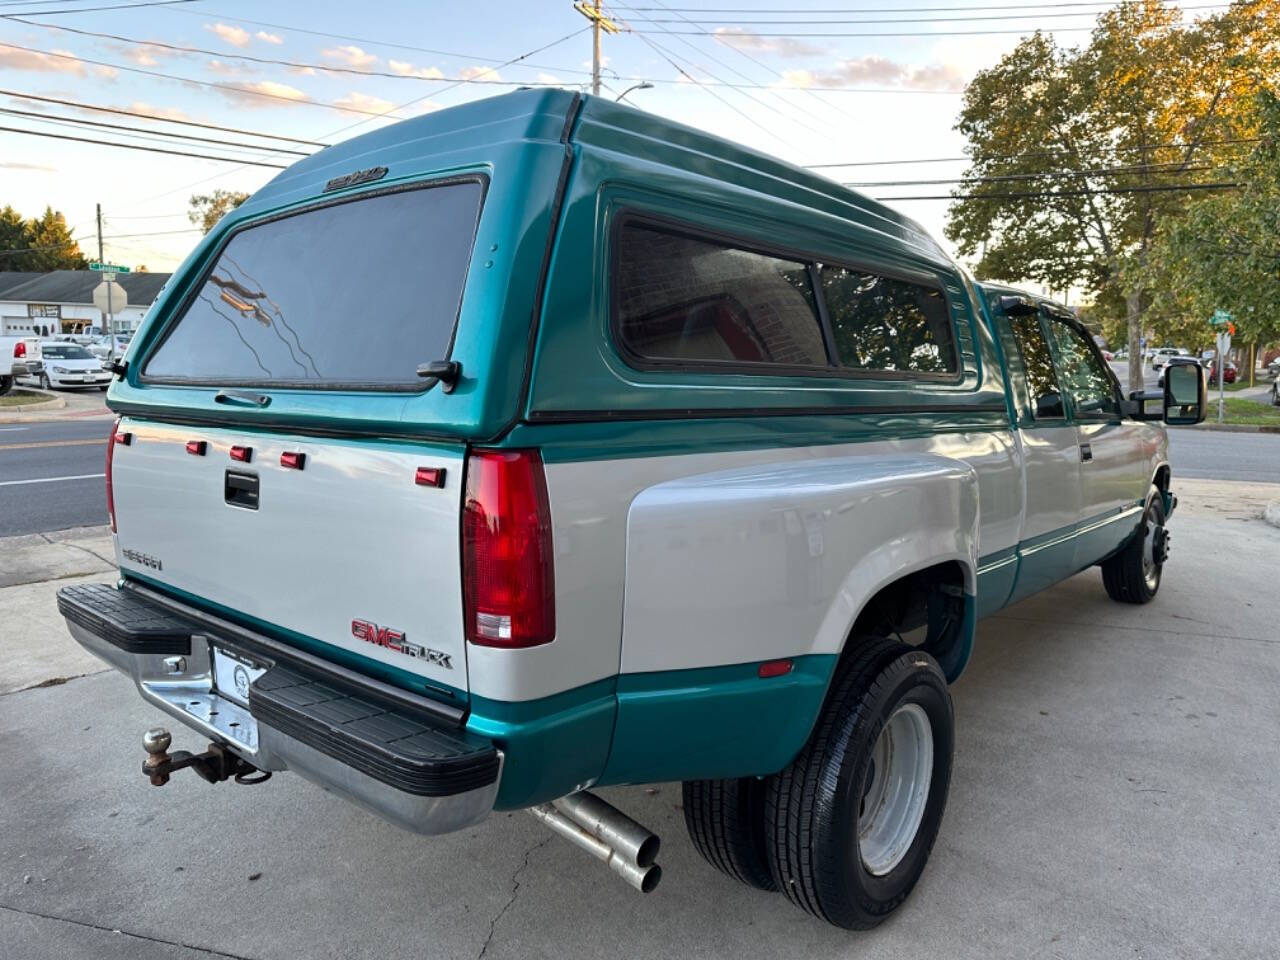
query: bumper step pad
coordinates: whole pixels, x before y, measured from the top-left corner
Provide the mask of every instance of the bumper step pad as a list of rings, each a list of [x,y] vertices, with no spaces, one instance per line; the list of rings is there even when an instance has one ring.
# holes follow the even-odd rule
[[[166,610],[107,584],[82,584],[59,589],[57,596],[58,610],[65,618],[127,652],[136,654],[189,655],[194,624]]]
[[[446,797],[493,785],[500,774],[500,755],[492,742],[433,716],[427,704],[419,711],[353,683],[317,674],[293,662],[285,662],[265,648],[256,651],[238,634],[227,646],[244,649],[272,666],[250,685],[249,712],[259,723],[398,790],[420,797]],[[132,654],[190,654],[193,634],[217,643],[219,632],[132,591],[105,584],[66,586],[58,592],[58,609],[68,621]]]
[[[499,755],[491,742],[468,734],[463,730],[430,725],[429,717],[416,717],[406,711],[386,706],[376,699],[288,666],[276,665],[250,686],[250,713],[262,723],[296,739],[368,775],[405,792],[421,796],[447,796],[491,785],[499,774]]]

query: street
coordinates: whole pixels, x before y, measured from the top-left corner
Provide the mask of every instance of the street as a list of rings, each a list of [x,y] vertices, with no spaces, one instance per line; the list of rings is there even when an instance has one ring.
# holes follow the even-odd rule
[[[0,424],[0,536],[9,536],[104,523],[106,519],[104,476],[105,439],[110,427],[110,421],[96,418],[80,421],[21,424]]]
[[[0,953],[17,958],[264,958],[646,957],[1071,958],[1271,958],[1280,933],[1280,825],[1271,813],[1280,784],[1279,647],[1272,604],[1280,531],[1258,519],[1259,502],[1280,488],[1188,481],[1173,521],[1174,547],[1160,596],[1145,608],[1111,603],[1093,569],[981,622],[973,662],[953,689],[958,735],[950,802],[931,862],[906,906],[875,931],[847,934],[804,916],[781,897],[739,886],[700,861],[685,833],[679,784],[604,790],[602,794],[661,835],[664,881],[644,898],[523,813],[499,813],[477,827],[435,839],[411,836],[287,773],[254,787],[206,784],[187,772],[154,789],[142,777],[141,732],[158,721],[174,729],[176,747],[199,750],[202,741],[143,703],[130,684],[54,633],[53,583],[0,588],[0,609],[29,609],[28,629],[0,639],[8,661],[66,648],[58,675],[90,675],[0,696],[0,864]]]

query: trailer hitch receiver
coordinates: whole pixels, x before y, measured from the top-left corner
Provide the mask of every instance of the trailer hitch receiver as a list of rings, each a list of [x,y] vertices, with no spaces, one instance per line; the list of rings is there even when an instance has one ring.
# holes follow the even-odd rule
[[[150,728],[144,735],[143,743],[148,755],[143,764],[143,771],[153,786],[161,786],[167,783],[174,772],[190,767],[206,782],[217,783],[233,778],[238,784],[254,784],[263,782],[271,777],[270,771],[260,771],[221,744],[211,743],[205,752],[198,754],[180,750],[169,754],[168,749],[172,741],[171,734],[162,727]]]

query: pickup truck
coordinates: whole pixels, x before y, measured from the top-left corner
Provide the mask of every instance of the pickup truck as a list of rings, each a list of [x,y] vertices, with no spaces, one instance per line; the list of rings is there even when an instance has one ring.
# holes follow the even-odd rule
[[[28,376],[40,369],[40,353],[38,337],[0,336],[0,396],[8,394],[12,389],[18,377]]]
[[[107,447],[106,482],[119,582],[64,587],[57,601],[75,640],[133,679],[143,699],[209,741],[205,751],[175,751],[167,728],[146,731],[143,773],[157,785],[188,767],[210,781],[254,782],[291,770],[415,833],[438,834],[479,823],[494,810],[525,809],[642,892],[658,884],[658,837],[590,791],[593,786],[681,780],[690,841],[714,868],[843,928],[873,927],[902,904],[921,874],[942,822],[952,764],[954,721],[949,688],[968,662],[978,619],[1094,565],[1115,601],[1144,604],[1157,596],[1175,501],[1163,427],[1203,419],[1205,382],[1194,366],[1172,368],[1163,393],[1125,396],[1087,332],[1065,308],[1010,288],[976,284],[916,224],[861,194],[757,152],[601,98],[532,89],[435,112],[332,146],[288,168],[214,228],[175,275],[133,341],[106,399],[118,416]]]

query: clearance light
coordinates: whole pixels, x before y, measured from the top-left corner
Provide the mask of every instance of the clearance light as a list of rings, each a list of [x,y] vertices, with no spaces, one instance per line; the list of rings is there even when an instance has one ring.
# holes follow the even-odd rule
[[[299,452],[286,451],[281,454],[280,460],[281,466],[291,469],[302,470],[304,467],[306,457],[305,453]]]
[[[760,678],[770,678],[787,675],[793,670],[793,661],[790,659],[780,659],[768,661],[761,663],[757,671]]]
[[[192,440],[186,442],[185,447],[187,453],[196,456],[205,456],[207,448],[207,442],[203,440]]]
[[[231,447],[229,453],[231,459],[240,462],[250,462],[252,455],[252,447],[240,446],[236,445]]]

